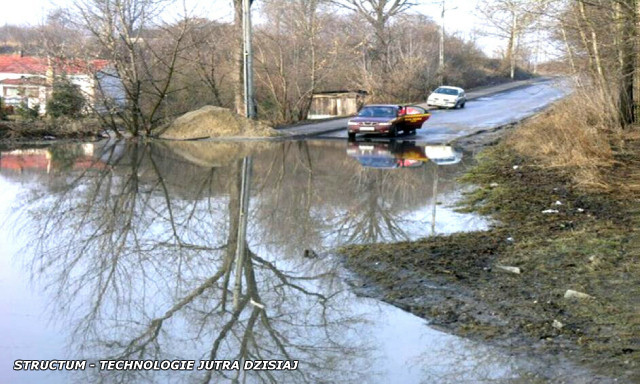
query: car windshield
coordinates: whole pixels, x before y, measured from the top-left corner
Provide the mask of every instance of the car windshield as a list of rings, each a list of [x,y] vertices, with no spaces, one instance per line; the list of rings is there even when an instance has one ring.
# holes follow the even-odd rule
[[[448,88],[439,88],[435,90],[434,93],[450,95],[458,95],[458,91],[454,89]]]
[[[364,107],[358,114],[359,117],[396,117],[396,108],[392,107],[378,106],[372,106],[370,107]]]

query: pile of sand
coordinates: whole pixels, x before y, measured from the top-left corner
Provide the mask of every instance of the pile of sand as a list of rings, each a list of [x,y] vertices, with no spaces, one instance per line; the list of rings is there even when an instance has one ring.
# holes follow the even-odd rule
[[[213,106],[205,106],[197,110],[185,114],[179,117],[172,123],[160,134],[159,138],[178,140],[190,140],[204,138],[235,137],[269,137],[278,136],[279,133],[271,127],[261,122],[252,120],[236,114],[225,108]]]

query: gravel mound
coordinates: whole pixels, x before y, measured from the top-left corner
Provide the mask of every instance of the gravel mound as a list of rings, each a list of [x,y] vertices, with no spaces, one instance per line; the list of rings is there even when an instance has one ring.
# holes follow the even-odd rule
[[[190,140],[204,138],[237,137],[273,137],[280,134],[271,127],[261,122],[252,120],[236,114],[225,108],[213,106],[205,106],[197,110],[185,114],[179,117],[160,134],[160,138],[178,140]]]

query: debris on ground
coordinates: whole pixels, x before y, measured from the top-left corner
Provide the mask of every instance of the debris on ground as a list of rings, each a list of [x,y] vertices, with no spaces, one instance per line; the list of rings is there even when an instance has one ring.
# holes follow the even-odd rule
[[[566,299],[590,299],[594,297],[590,295],[585,293],[569,289],[565,292],[564,297]]]

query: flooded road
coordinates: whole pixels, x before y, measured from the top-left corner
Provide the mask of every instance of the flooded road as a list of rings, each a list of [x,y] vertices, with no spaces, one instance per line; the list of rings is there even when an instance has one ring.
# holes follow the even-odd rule
[[[431,110],[432,117],[425,122],[415,135],[402,134],[401,137],[421,143],[440,144],[447,144],[459,139],[518,122],[537,113],[571,93],[573,87],[570,80],[562,78],[557,78],[541,81],[514,89],[469,100],[466,104],[464,109],[445,109]],[[319,137],[328,138],[347,138],[346,125],[347,119],[318,124],[337,124],[341,121],[345,130],[323,134]],[[374,140],[378,140],[380,136],[370,136]],[[427,104],[418,104],[426,108]]]
[[[525,382],[538,371],[556,369],[540,362],[453,336],[429,327],[425,321],[392,306],[353,294],[347,282],[354,279],[330,250],[346,244],[410,240],[432,235],[485,229],[489,224],[480,216],[458,213],[451,207],[463,191],[454,181],[472,159],[456,148],[402,143],[290,142],[277,143],[215,143],[209,142],[72,144],[0,153],[0,333],[0,381],[13,383],[122,382],[286,382],[446,383]],[[123,360],[195,360],[196,368],[201,360],[298,360],[297,370],[188,370],[183,371],[123,370],[102,371],[89,367],[79,372],[12,371],[15,359]],[[243,165],[252,164],[243,174]]]

